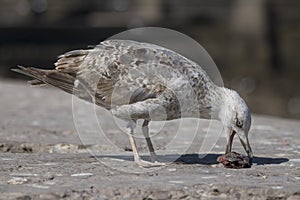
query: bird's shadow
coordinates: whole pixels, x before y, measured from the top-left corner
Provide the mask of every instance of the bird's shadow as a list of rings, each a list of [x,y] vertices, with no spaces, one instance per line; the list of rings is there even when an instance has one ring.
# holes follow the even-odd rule
[[[168,162],[184,164],[198,164],[209,165],[218,164],[217,159],[218,157],[222,155],[223,154],[186,154],[182,155],[176,154],[168,154],[166,155],[159,155],[157,156],[157,160],[163,162]],[[289,160],[288,158],[280,158],[262,157],[258,157],[254,156],[253,160],[253,164],[261,165],[270,164],[280,164],[286,162],[290,161]],[[97,155],[96,158],[111,158],[125,160],[129,161],[133,161],[133,156],[127,155]],[[150,160],[150,156],[140,156],[143,158],[141,159]]]

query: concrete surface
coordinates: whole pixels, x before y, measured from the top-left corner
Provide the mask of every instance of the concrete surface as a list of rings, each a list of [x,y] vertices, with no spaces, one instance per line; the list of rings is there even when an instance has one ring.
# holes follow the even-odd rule
[[[250,140],[255,155],[254,164],[251,169],[227,169],[216,162],[216,158],[224,152],[226,143],[225,134],[218,135],[220,128],[219,123],[193,119],[177,120],[166,123],[153,123],[150,128],[155,148],[158,149],[159,159],[169,163],[165,168],[143,169],[134,164],[129,143],[126,135],[122,131],[122,122],[115,121],[108,112],[101,109],[92,112],[80,102],[75,102],[72,110],[72,97],[58,90],[51,88],[28,88],[24,82],[14,82],[1,79],[0,86],[1,97],[0,102],[0,199],[147,199],[280,199],[300,199],[300,139],[299,135],[300,121],[254,115],[252,128],[250,132]],[[146,145],[137,127],[138,145],[145,159],[148,159]],[[205,139],[207,143],[217,141],[209,152],[204,152],[200,148]],[[245,153],[237,139],[233,147],[236,152]],[[205,134],[209,127],[210,135]],[[100,122],[94,121],[95,116]],[[199,130],[195,128],[198,122]]]

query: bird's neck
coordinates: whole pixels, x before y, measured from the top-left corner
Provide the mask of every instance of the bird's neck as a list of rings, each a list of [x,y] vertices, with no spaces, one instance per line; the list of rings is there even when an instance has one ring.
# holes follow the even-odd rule
[[[205,105],[210,108],[209,111],[209,118],[212,119],[223,121],[223,119],[227,116],[223,116],[226,114],[226,110],[229,105],[228,104],[227,98],[228,98],[226,94],[231,90],[223,87],[215,86],[215,88],[214,89],[209,91],[209,95],[206,95],[206,102],[208,102],[208,105]]]

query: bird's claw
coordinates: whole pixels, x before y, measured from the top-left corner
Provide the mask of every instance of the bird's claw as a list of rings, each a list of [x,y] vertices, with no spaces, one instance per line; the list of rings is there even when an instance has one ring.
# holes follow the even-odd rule
[[[155,153],[156,152],[150,152],[150,158],[151,162],[155,163],[157,159],[157,157]]]
[[[166,166],[166,163],[156,162],[158,161],[152,162],[151,162],[143,160],[139,159],[141,160],[134,161],[141,167],[148,168],[155,167],[159,167]]]

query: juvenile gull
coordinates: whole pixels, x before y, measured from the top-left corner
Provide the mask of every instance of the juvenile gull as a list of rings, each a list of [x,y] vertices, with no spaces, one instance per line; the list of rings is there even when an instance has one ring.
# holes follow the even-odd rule
[[[135,162],[139,165],[145,167],[160,166],[164,164],[155,161],[155,152],[149,136],[148,123],[152,121],[177,119],[183,117],[194,117],[220,120],[227,133],[227,140],[226,153],[231,152],[233,137],[237,134],[251,162],[253,155],[248,138],[248,134],[251,123],[251,114],[245,102],[235,91],[215,85],[206,73],[199,65],[185,57],[173,51],[157,45],[127,40],[107,40],[91,49],[70,51],[60,56],[55,64],[56,68],[52,70],[44,70],[31,67],[21,67],[13,70],[34,78],[30,85],[52,85],[89,102],[94,103],[111,111],[113,115],[128,122],[127,128],[129,140],[132,147]],[[138,119],[143,119],[142,131],[146,140],[152,162],[141,160],[133,134]]]

